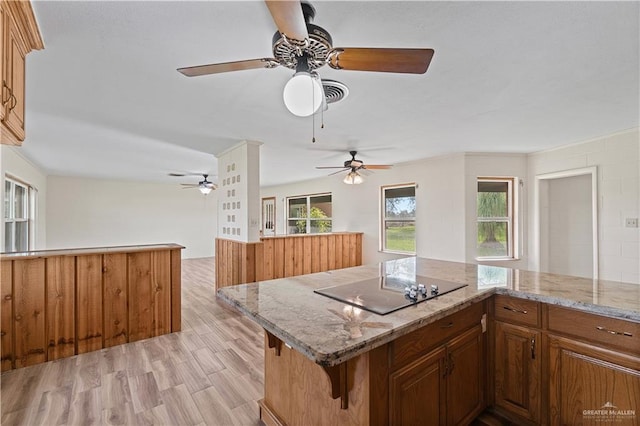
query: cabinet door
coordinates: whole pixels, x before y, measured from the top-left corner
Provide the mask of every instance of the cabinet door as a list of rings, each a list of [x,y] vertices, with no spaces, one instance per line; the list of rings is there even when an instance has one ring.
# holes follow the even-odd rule
[[[26,48],[20,33],[16,22],[12,15],[5,10],[4,13],[7,14],[4,24],[6,25],[5,32],[6,38],[4,48],[3,56],[6,62],[6,68],[4,77],[8,86],[11,90],[12,97],[5,106],[5,115],[2,120],[6,126],[20,141],[24,140],[25,84],[25,64]]]
[[[611,424],[636,425],[640,420],[640,357],[629,355],[558,337],[551,336],[549,340],[550,368],[549,384],[550,388],[550,425],[585,424]],[[637,348],[630,348],[638,355]]]
[[[540,414],[540,367],[541,357],[539,348],[540,342],[540,332],[530,330],[530,329],[501,322],[496,322],[495,331],[495,404],[521,417],[538,422]]]
[[[446,425],[446,380],[445,357],[446,351],[443,346],[418,359],[412,363],[391,374],[389,379],[390,393],[390,419],[392,425]]]
[[[450,341],[447,346],[447,425],[467,425],[484,410],[486,405],[484,391],[485,387],[484,372],[485,359],[484,350],[484,338],[481,325],[476,326]]]
[[[0,2],[0,85],[2,85],[0,88],[0,121],[4,120],[5,112],[4,102],[8,96],[8,92],[6,87],[5,72],[6,62],[7,58],[5,40],[6,39],[4,31],[5,31],[5,21],[6,15],[4,10],[4,6]]]

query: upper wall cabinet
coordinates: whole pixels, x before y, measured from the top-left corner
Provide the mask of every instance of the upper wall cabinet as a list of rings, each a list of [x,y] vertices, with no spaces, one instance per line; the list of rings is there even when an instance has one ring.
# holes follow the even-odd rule
[[[28,1],[12,1],[0,0],[0,43],[2,47],[0,73],[2,82],[0,114],[1,124],[0,128],[1,136],[0,140],[2,144],[20,145],[25,138],[25,58],[30,51],[44,49],[43,43],[31,5]]]

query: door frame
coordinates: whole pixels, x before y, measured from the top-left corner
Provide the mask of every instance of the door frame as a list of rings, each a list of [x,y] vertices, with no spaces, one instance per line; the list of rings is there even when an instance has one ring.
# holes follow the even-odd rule
[[[542,181],[586,175],[591,175],[592,221],[593,263],[593,279],[597,280],[599,276],[598,255],[599,251],[598,244],[598,193],[597,189],[598,183],[596,166],[580,168],[535,175],[534,196],[534,227],[533,232],[535,260],[535,270],[540,270],[541,262],[541,250],[540,231],[541,227],[540,218],[540,186]]]

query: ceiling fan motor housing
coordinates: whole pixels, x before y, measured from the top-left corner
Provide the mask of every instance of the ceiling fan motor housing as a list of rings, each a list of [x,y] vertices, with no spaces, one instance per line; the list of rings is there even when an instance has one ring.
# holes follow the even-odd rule
[[[332,47],[332,39],[329,33],[321,27],[314,24],[310,23],[315,15],[315,10],[309,3],[302,3],[302,7],[307,29],[309,35],[308,44],[302,47],[291,44],[277,30],[272,40],[273,51],[274,57],[281,65],[291,69],[296,69],[297,59],[303,51],[308,54],[309,60],[309,66],[311,71],[325,65],[328,54]]]

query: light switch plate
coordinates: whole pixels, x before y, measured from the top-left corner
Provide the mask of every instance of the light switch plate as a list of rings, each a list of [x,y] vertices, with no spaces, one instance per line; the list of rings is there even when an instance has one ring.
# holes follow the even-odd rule
[[[632,228],[637,228],[638,226],[638,218],[626,218],[625,225],[625,227]]]

